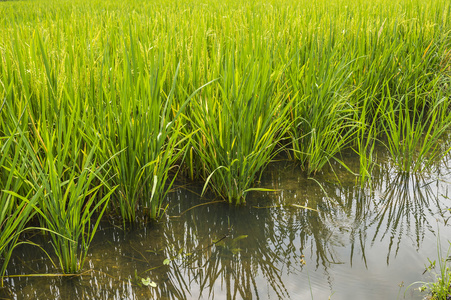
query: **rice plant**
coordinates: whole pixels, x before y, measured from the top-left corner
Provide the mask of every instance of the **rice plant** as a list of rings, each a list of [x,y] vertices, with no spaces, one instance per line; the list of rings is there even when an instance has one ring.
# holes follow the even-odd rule
[[[248,191],[257,189],[251,187],[257,179],[259,174],[269,162],[274,154],[274,149],[286,131],[288,109],[292,103],[287,103],[283,96],[274,93],[274,82],[278,78],[271,78],[269,68],[265,65],[254,62],[248,64],[247,68],[243,71],[242,78],[235,78],[236,70],[232,60],[229,60],[226,66],[225,75],[219,82],[216,94],[212,97],[199,96],[191,105],[191,117],[190,121],[196,131],[192,138],[192,144],[208,176],[205,180],[216,193],[231,203],[239,204],[245,202],[245,198]]]
[[[294,157],[299,160],[308,173],[314,173],[322,168],[334,157],[338,153],[348,146],[358,126],[357,121],[352,119],[357,111],[351,100],[354,92],[346,83],[351,74],[348,62],[336,63],[336,70],[332,71],[332,62],[338,58],[333,54],[328,57],[326,62],[321,62],[316,71],[316,66],[308,63],[300,65],[298,73],[292,70],[291,76],[295,76],[291,81],[298,94],[305,96],[303,103],[298,103],[292,111],[293,125],[290,131],[292,139]]]
[[[98,146],[103,152],[102,161],[108,161],[114,175],[111,180],[118,188],[114,200],[115,209],[119,212],[124,221],[135,222],[138,217],[146,215],[154,219],[159,217],[164,210],[162,207],[165,196],[171,187],[177,171],[177,165],[188,144],[184,142],[186,138],[181,135],[181,128],[182,124],[178,119],[189,98],[176,112],[173,108],[174,96],[174,89],[177,78],[177,72],[174,76],[172,88],[166,97],[161,89],[165,79],[162,71],[155,68],[147,69],[142,60],[138,58],[137,62],[127,61],[124,74],[116,73],[117,86],[104,95],[104,100],[108,103],[99,115],[96,122],[95,134],[104,137]],[[131,76],[131,68],[135,69],[139,76]],[[135,57],[133,52],[128,56]],[[174,173],[170,179],[170,172]]]
[[[33,216],[35,212],[34,208],[38,200],[42,195],[42,188],[35,192],[29,189],[27,184],[23,181],[23,174],[26,173],[27,167],[23,162],[22,157],[24,153],[20,150],[22,145],[21,141],[17,137],[17,129],[9,122],[4,122],[0,128],[0,226],[0,286],[3,287],[3,277],[12,254],[13,249],[20,243],[19,240],[20,235],[26,228],[28,222]],[[9,119],[6,110],[6,97],[0,108],[0,115],[4,121]],[[19,193],[23,195],[18,197]]]
[[[39,219],[49,229],[63,269],[69,272],[80,268],[96,224],[103,212],[120,215],[124,221],[136,222],[143,215],[158,219],[164,213],[166,195],[181,170],[230,202],[243,203],[249,191],[254,190],[260,173],[275,155],[285,149],[312,176],[335,160],[341,163],[340,154],[352,147],[360,156],[361,184],[371,176],[374,146],[381,141],[385,143],[399,172],[423,172],[449,150],[442,146],[443,133],[449,126],[451,4],[445,0],[354,1],[352,6],[344,0],[320,1],[254,1],[246,4],[236,0],[195,2],[166,0],[157,3],[141,0],[43,1],[1,2],[0,10],[0,95],[8,104],[8,118],[3,110],[0,128],[3,189],[20,195],[8,203],[8,215],[13,215],[11,208],[37,195]],[[95,211],[99,212],[92,227],[88,225]],[[13,194],[1,194],[5,202]],[[71,223],[65,233],[62,224]]]
[[[389,106],[384,114],[382,123],[387,139],[387,146],[394,162],[400,172],[422,172],[428,169],[434,163],[440,160],[450,149],[442,150],[441,145],[442,141],[441,138],[447,129],[451,124],[451,117],[448,112],[449,106],[447,97],[439,99],[433,103],[422,102],[418,103],[419,96],[415,96],[412,107],[410,107],[408,97],[405,97],[404,103],[396,109],[391,99],[387,101]],[[426,105],[432,105],[429,110],[424,107]]]
[[[43,227],[48,229],[54,251],[58,258],[62,271],[66,273],[75,273],[82,269],[87,252],[100,220],[106,208],[110,196],[114,189],[103,191],[103,180],[100,176],[103,166],[98,166],[93,158],[96,145],[92,145],[91,150],[86,152],[84,144],[75,125],[79,122],[79,106],[72,114],[67,111],[68,105],[59,111],[59,126],[55,128],[49,127],[39,132],[43,142],[42,147],[44,151],[36,149],[30,141],[27,133],[19,130],[19,135],[27,155],[25,162],[30,169],[27,175],[27,179],[36,191],[43,189],[43,194],[39,199],[37,210],[41,219]],[[90,224],[94,218],[94,224]]]

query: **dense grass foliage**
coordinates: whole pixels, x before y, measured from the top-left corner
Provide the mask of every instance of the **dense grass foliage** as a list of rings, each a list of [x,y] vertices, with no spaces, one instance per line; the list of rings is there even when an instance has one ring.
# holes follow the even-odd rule
[[[18,129],[15,121],[8,118],[6,103],[7,102],[3,102],[0,108],[0,115],[2,119],[1,129],[3,133],[1,137],[0,156],[0,260],[2,263],[0,270],[0,286],[3,286],[3,277],[5,273],[7,264],[10,259],[14,247],[18,245],[18,240],[26,225],[35,212],[34,208],[38,200],[42,195],[42,188],[35,191],[31,190],[29,185],[22,179],[28,168],[23,158],[22,142],[14,137],[18,134]]]
[[[200,179],[217,194],[233,204],[245,202],[246,193],[254,189],[258,176],[275,154],[283,150],[312,175],[334,160],[339,161],[344,149],[352,149],[361,156],[360,181],[363,185],[371,176],[375,142],[387,146],[398,172],[424,172],[448,150],[441,147],[441,137],[451,123],[449,100],[451,93],[451,7],[449,1],[437,0],[269,1],[169,1],[119,0],[97,1],[31,1],[0,3],[0,177],[1,225],[0,252],[6,264],[10,250],[32,214],[37,211],[41,225],[50,231],[55,252],[65,273],[80,270],[96,225],[90,224],[94,212],[99,219],[104,211],[120,215],[124,221],[134,222],[142,215],[157,219],[164,211],[164,199],[179,171],[194,179]]]
[[[194,125],[195,133],[192,140],[192,147],[196,150],[198,164],[208,176],[206,184],[210,183],[217,194],[222,195],[231,203],[235,202],[238,204],[245,201],[245,195],[250,189],[258,174],[271,159],[275,152],[275,147],[287,129],[287,112],[292,103],[285,101],[283,93],[276,94],[274,86],[276,79],[271,78],[271,71],[268,65],[269,60],[264,60],[260,62],[251,59],[245,73],[246,78],[236,78],[232,59],[227,59],[227,69],[220,81],[217,93],[205,96],[200,96],[191,103],[189,123]]]

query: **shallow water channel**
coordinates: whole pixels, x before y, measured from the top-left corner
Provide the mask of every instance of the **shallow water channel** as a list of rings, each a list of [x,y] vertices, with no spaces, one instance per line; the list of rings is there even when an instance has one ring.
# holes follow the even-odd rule
[[[372,188],[360,189],[356,183],[356,177],[338,165],[334,167],[335,173],[329,170],[310,179],[297,166],[285,161],[273,162],[262,176],[260,186],[277,190],[277,192],[255,192],[248,197],[246,206],[236,207],[214,199],[199,196],[202,186],[178,184],[177,188],[169,195],[170,205],[165,216],[161,222],[127,230],[107,222],[102,224],[93,241],[85,266],[86,273],[74,278],[58,277],[15,277],[4,280],[10,289],[9,297],[20,299],[329,299],[388,299],[421,299],[425,296],[416,289],[419,285],[406,289],[412,282],[435,279],[432,273],[424,272],[429,260],[437,260],[437,241],[440,234],[444,257],[451,239],[449,191],[451,187],[450,162],[449,158],[430,174],[422,176],[399,176],[387,161],[374,170]],[[19,246],[9,266],[8,275],[50,273],[56,272],[42,251],[35,247]],[[355,157],[345,159],[351,168],[357,167]],[[153,286],[142,285],[148,277]],[[307,206],[318,211],[305,209],[298,206]],[[384,161],[382,152],[378,161]]]

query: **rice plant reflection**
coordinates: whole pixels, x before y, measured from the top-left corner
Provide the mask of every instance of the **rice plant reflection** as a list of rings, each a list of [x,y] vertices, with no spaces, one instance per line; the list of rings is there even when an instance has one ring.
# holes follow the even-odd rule
[[[106,223],[98,231],[87,259],[87,272],[75,278],[57,277],[23,277],[6,279],[15,298],[52,299],[56,298],[135,299],[250,299],[259,298],[294,299],[304,292],[309,297],[309,290],[319,285],[330,293],[343,283],[336,278],[337,267],[360,265],[371,269],[371,253],[373,248],[386,253],[386,266],[413,240],[417,250],[427,236],[433,234],[437,217],[445,223],[448,217],[446,207],[449,184],[442,180],[442,174],[421,177],[416,175],[402,176],[383,171],[390,166],[383,166],[373,174],[372,189],[363,189],[354,185],[356,179],[337,169],[335,175],[319,174],[317,180],[309,180],[307,176],[293,171],[296,166],[280,163],[272,166],[262,179],[261,186],[278,190],[274,192],[249,194],[247,207],[238,207],[215,201],[206,205],[195,192],[188,192],[184,187],[168,195],[172,202],[166,219],[158,223],[129,230]],[[53,268],[43,254],[33,249],[24,247],[17,252],[6,274],[53,273]],[[46,245],[46,238],[39,237],[38,244]],[[148,278],[157,287],[145,286]],[[305,209],[300,206],[317,210]]]

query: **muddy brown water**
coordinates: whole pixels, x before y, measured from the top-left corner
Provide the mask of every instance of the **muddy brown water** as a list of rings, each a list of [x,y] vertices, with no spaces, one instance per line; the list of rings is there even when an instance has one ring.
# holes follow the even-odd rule
[[[219,199],[198,196],[203,186],[181,184],[168,197],[170,205],[164,218],[158,224],[149,224],[126,230],[109,222],[103,222],[91,246],[84,268],[87,272],[75,278],[47,277],[17,277],[4,279],[9,291],[4,298],[29,299],[330,299],[422,299],[427,295],[419,292],[417,284],[406,290],[407,286],[415,282],[433,280],[435,275],[424,271],[430,260],[437,260],[437,244],[439,235],[445,257],[451,239],[450,216],[451,161],[448,157],[428,175],[400,176],[381,153],[380,166],[374,169],[372,187],[360,188],[356,182],[356,177],[338,165],[310,179],[296,165],[286,161],[273,162],[262,175],[260,186],[278,190],[274,192],[255,192],[249,195],[246,206],[237,207],[221,202],[208,203]],[[7,275],[28,274],[50,274],[59,272],[41,250],[35,247],[19,245],[8,268]],[[345,158],[349,166],[355,169],[358,162],[354,156]],[[37,237],[44,247],[50,249],[46,237]],[[148,278],[152,286],[143,285]],[[299,206],[312,208],[318,211],[306,209]]]

